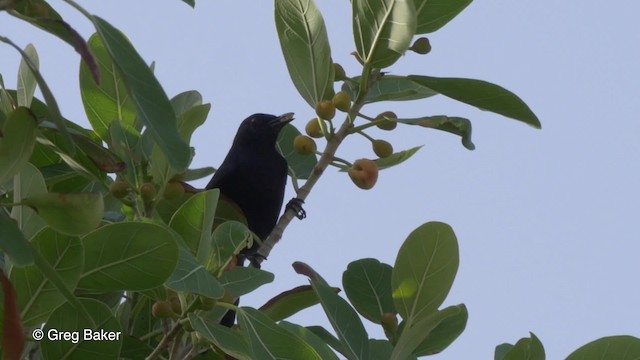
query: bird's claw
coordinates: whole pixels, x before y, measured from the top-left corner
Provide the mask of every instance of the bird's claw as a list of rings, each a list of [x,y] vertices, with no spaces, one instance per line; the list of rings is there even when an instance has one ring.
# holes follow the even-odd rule
[[[286,208],[286,210],[292,210],[296,213],[296,217],[301,220],[305,218],[306,218],[306,211],[301,207],[304,203],[303,199],[297,198],[293,198],[287,203]]]
[[[266,257],[256,252],[248,254],[243,254],[242,257],[247,259],[251,265],[252,267],[260,269],[261,267],[261,262],[267,259]]]

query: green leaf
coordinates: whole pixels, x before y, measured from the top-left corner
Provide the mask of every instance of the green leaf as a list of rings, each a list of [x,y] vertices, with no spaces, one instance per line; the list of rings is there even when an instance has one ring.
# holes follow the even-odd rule
[[[294,176],[298,179],[308,179],[317,163],[316,154],[302,155],[295,151],[293,144],[295,137],[301,134],[293,125],[287,124],[280,132],[276,146],[277,150],[281,153],[286,160],[289,167],[289,171],[290,175]]]
[[[312,286],[318,297],[327,317],[339,338],[346,356],[350,359],[369,359],[368,348],[368,335],[362,323],[355,310],[342,298],[334,292],[332,288],[327,285],[319,277],[312,280]]]
[[[330,47],[324,21],[313,0],[275,0],[275,22],[282,50],[290,76],[296,88],[305,101],[314,109],[319,101],[332,99],[333,95],[334,68],[332,60]]]
[[[418,146],[407,150],[402,151],[395,153],[388,157],[376,159],[374,160],[380,170],[382,170],[390,167],[395,166],[407,160],[415,154],[422,146]]]
[[[44,359],[60,359],[69,358],[80,359],[105,360],[118,358],[122,344],[123,338],[122,328],[107,306],[97,300],[89,299],[79,299],[91,315],[95,326],[77,314],[77,310],[70,304],[66,303],[57,308],[50,317],[43,330],[46,335],[51,329],[54,333],[67,332],[73,334],[74,338],[68,341],[51,339],[45,335],[41,343],[42,355]],[[94,337],[101,333],[105,334],[111,333],[113,337],[107,340]],[[89,339],[84,339],[89,331]],[[77,334],[79,341],[74,341]]]
[[[198,263],[205,264],[212,251],[212,240],[213,242],[212,230],[219,194],[219,188],[201,192],[194,195],[185,202],[174,214],[169,224],[169,226],[181,236],[192,253],[196,255]]]
[[[392,297],[391,280],[392,267],[388,264],[384,264],[375,259],[362,259],[350,263],[343,274],[342,281],[345,292],[350,302],[360,314],[369,320],[377,324],[381,324],[381,318],[384,313],[396,313]]]
[[[343,346],[339,339],[334,336],[324,328],[319,326],[308,326],[306,328],[328,345],[336,351],[346,357],[346,353],[343,348]]]
[[[21,315],[24,325],[28,327],[37,326],[47,321],[51,313],[59,306],[66,302],[65,298],[52,282],[43,276],[42,270],[34,265],[22,268],[13,268],[10,275],[10,279],[16,288]],[[55,270],[69,290],[73,291],[78,283],[84,262],[82,247],[78,238],[74,236],[60,234],[50,228],[45,228],[34,236],[31,242],[35,247]]]
[[[126,163],[123,162],[120,157],[108,149],[107,149],[87,136],[73,132],[71,132],[71,136],[75,143],[78,149],[90,159],[91,161],[100,171],[108,173],[114,173],[122,171],[126,168]]]
[[[103,226],[84,237],[82,241],[85,253],[85,267],[78,288],[87,291],[145,290],[154,288],[163,284],[174,271],[178,258],[178,246],[172,234],[162,227],[151,223],[123,222]]]
[[[416,29],[416,11],[413,0],[352,0],[353,16],[353,30],[356,48],[361,58],[365,64],[375,68],[385,68],[390,66],[398,60],[408,48]]]
[[[135,49],[122,33],[107,22],[96,16],[92,16],[93,21],[98,33],[129,91],[136,109],[138,119],[143,122],[167,158],[171,168],[178,172],[182,172],[186,170],[191,160],[191,152],[187,144],[183,141],[178,132],[176,116],[167,96],[156,78]]]
[[[461,305],[451,306],[441,311],[444,311],[450,308],[456,308],[460,311],[452,311],[451,313],[447,313],[448,317],[446,317],[431,330],[426,338],[422,342],[413,352],[417,356],[426,356],[436,354],[443,351],[462,333],[466,326],[468,318],[468,312],[464,304],[459,304]]]
[[[415,0],[417,16],[417,29],[416,34],[431,33],[441,28],[454,18],[471,3],[472,0]]]
[[[635,360],[640,358],[640,339],[630,336],[611,336],[609,337],[604,337],[591,342],[581,347],[569,355],[565,360],[596,360],[605,359],[628,360]]]
[[[244,337],[238,332],[231,329],[220,324],[216,321],[209,320],[191,313],[189,315],[189,320],[195,331],[201,336],[210,341],[226,353],[240,360],[248,360],[252,359],[251,352],[248,344]]]
[[[62,233],[72,235],[82,235],[96,228],[99,224],[104,213],[104,204],[102,195],[98,193],[46,193],[42,194],[35,194],[23,199],[22,204],[32,208],[46,221],[49,226]]]
[[[497,346],[496,346],[494,354],[494,360],[502,360],[506,355],[514,346],[514,345],[506,343],[504,343]]]
[[[283,292],[272,298],[259,309],[270,317],[273,321],[279,321],[289,317],[300,311],[315,305],[319,303],[318,298],[311,286],[307,285],[303,285]],[[337,293],[340,290],[336,288],[334,289]]]
[[[30,107],[35,91],[37,83],[35,77],[24,59],[20,63],[18,74],[17,95],[17,102],[19,106]],[[37,52],[35,48],[32,44],[28,44],[24,51],[31,61],[33,65],[37,68],[39,67],[39,60]]]
[[[48,107],[50,119],[55,123],[62,136],[61,144],[65,150],[66,150],[72,155],[74,155],[74,149],[72,145],[73,143],[71,139],[64,119],[61,114],[53,94],[40,73],[37,67],[31,60],[28,54],[27,54],[19,47],[7,38],[0,36],[0,41],[7,43],[16,49],[22,56],[25,63],[30,70],[35,79],[46,102]]]
[[[225,272],[218,278],[228,292],[235,296],[240,296],[251,292],[265,284],[273,282],[274,278],[274,274],[263,270],[251,267],[246,267],[237,266],[233,270]]]
[[[197,91],[193,90],[183,92],[173,97],[170,101],[173,108],[177,116],[181,116],[183,114],[187,111],[197,106],[202,105],[202,95]]]
[[[435,129],[448,132],[457,135],[461,136],[462,145],[469,150],[474,150],[475,146],[471,140],[472,128],[471,122],[468,119],[459,117],[450,117],[443,115],[433,116],[410,119],[397,119],[398,122],[411,125],[418,125],[423,127]]]
[[[215,273],[219,272],[219,270],[224,269],[234,255],[238,254],[243,249],[252,245],[252,234],[245,224],[238,221],[226,221],[216,227],[213,233],[213,252],[211,255],[211,260]]]
[[[224,294],[224,289],[218,280],[210,273],[206,269],[203,265],[199,263],[193,255],[189,251],[182,246],[179,246],[179,258],[175,270],[166,283],[166,286],[177,292],[186,292],[200,295],[214,299],[220,299]]]
[[[191,181],[196,180],[207,177],[211,175],[216,171],[213,167],[204,167],[202,168],[192,169],[188,169],[185,173],[181,175],[180,179],[183,181]]]
[[[412,81],[429,88],[443,95],[459,101],[476,107],[482,110],[490,111],[528,124],[536,128],[541,128],[540,121],[528,106],[515,94],[497,85],[487,82],[479,80],[459,78],[439,78],[426,76],[408,75]]]
[[[394,347],[390,341],[386,340],[381,340],[369,339],[369,345],[370,353],[372,356],[371,360],[386,360],[390,359],[394,350]],[[408,355],[404,360],[416,360],[416,356]]]
[[[0,211],[0,227],[2,230],[2,236],[0,236],[0,249],[9,256],[14,265],[19,266],[24,266],[32,264],[33,260],[30,248],[27,241],[15,222],[9,217],[8,217],[4,211]]]
[[[532,333],[530,333],[531,337],[529,338],[522,338],[511,348],[507,351],[502,360],[520,360],[524,359],[529,360],[545,360],[545,351],[543,346],[539,339]],[[606,357],[611,359],[622,359],[621,357],[617,357]],[[593,359],[604,359],[605,357],[599,357]],[[581,359],[588,360],[582,357],[578,357],[577,359]],[[566,359],[570,360],[570,357]],[[632,358],[636,360],[636,357]]]
[[[140,138],[140,134],[135,128],[128,126],[124,126],[120,121],[115,121],[110,123],[109,133],[110,137],[110,141],[109,145],[111,149],[119,158],[123,160],[126,165],[123,174],[128,183],[135,187],[137,190],[141,185],[140,164],[142,160],[142,154],[138,151],[136,151]]]
[[[322,339],[316,335],[310,330],[302,326],[284,321],[277,324],[278,325],[293,334],[299,337],[304,340],[307,344],[313,347],[323,360],[329,359],[333,359],[338,360],[338,357],[336,355]]]
[[[412,327],[418,320],[428,317],[437,310],[446,297],[453,283],[458,267],[459,261],[458,246],[455,234],[449,225],[438,222],[429,222],[417,228],[410,234],[401,247],[398,253],[392,274],[393,299],[397,310],[405,321],[408,328]]]
[[[114,121],[133,127],[136,119],[135,107],[122,78],[118,72],[115,64],[98,34],[94,34],[89,39],[88,46],[97,60],[98,66],[102,79],[98,85],[94,80],[91,70],[83,61],[80,65],[80,73],[79,78],[81,95],[86,115],[95,133],[105,142],[110,143],[109,131],[110,123]]]
[[[21,170],[23,166],[27,163],[33,151],[36,137],[35,129],[36,131],[37,120],[28,108],[19,107],[9,114],[0,133],[0,186]]]
[[[187,110],[178,116],[178,126],[179,132],[181,136],[186,143],[190,143],[191,137],[195,130],[204,123],[206,119],[211,108],[211,104],[203,104],[191,108]]]
[[[432,331],[446,319],[455,316],[463,310],[459,308],[452,306],[439,311],[432,312],[415,322],[406,325],[396,345],[395,345],[393,353],[390,359],[395,360],[403,360],[413,355],[420,344],[426,341]]]
[[[23,198],[35,195],[44,194],[47,190],[43,176],[37,168],[28,162],[22,169],[22,171],[14,177],[13,189],[14,197],[14,202],[17,203]],[[36,213],[33,209],[23,206],[14,206],[11,211],[11,217],[15,220],[25,237],[29,239],[44,227],[46,226],[45,221],[40,217]]]
[[[426,98],[439,94],[428,88],[414,82],[404,76],[385,75],[376,81],[367,94],[364,104],[385,101],[406,101]],[[342,87],[342,90],[348,93],[352,99],[355,99],[359,90],[357,85],[360,80],[359,76],[352,79],[355,82],[345,82]]]
[[[247,340],[253,355],[253,359],[316,359],[323,360],[317,351],[298,336],[279,326],[266,315],[255,309],[244,307],[240,307],[237,313],[241,331]]]
[[[195,0],[181,0],[185,3],[189,5],[193,8],[195,7]]]

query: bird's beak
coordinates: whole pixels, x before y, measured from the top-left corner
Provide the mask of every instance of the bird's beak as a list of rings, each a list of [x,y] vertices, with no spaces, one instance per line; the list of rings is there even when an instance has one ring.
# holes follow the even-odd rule
[[[289,112],[291,113],[286,113],[275,118],[275,119],[271,120],[269,125],[272,127],[277,128],[281,128],[285,125],[290,122],[294,119],[294,113]]]

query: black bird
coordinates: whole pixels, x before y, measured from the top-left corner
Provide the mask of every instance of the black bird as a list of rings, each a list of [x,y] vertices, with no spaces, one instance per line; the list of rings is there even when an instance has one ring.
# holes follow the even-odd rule
[[[222,164],[214,174],[206,189],[218,188],[221,194],[237,204],[244,214],[248,223],[248,228],[256,234],[261,240],[265,240],[275,226],[281,211],[285,189],[288,170],[286,161],[275,147],[279,132],[288,123],[293,120],[293,113],[287,113],[280,116],[276,116],[265,114],[254,114],[244,120],[241,124],[235,137],[231,148]],[[238,264],[242,265],[245,257],[251,260],[255,257],[259,244],[255,242],[252,247],[244,250],[238,258]],[[229,311],[221,321],[221,325],[232,326],[235,318],[235,313]]]

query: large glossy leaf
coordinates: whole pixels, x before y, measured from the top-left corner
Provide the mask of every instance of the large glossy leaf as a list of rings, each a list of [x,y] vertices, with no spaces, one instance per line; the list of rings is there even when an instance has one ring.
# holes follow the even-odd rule
[[[186,292],[201,295],[213,299],[220,299],[224,294],[224,289],[220,283],[203,265],[198,262],[191,252],[182,246],[179,246],[179,259],[177,264],[175,270],[167,281],[166,286],[177,292]]]
[[[323,281],[312,280],[312,285],[321,303],[327,317],[341,342],[343,349],[350,359],[369,359],[368,335],[356,311],[342,298],[333,291],[331,287],[327,286]]]
[[[426,76],[410,75],[409,77],[412,81],[429,88],[441,94],[464,103],[474,106],[482,110],[490,111],[528,124],[536,128],[540,128],[541,124],[537,117],[523,100],[513,93],[497,85],[485,81],[461,78],[439,78]]]
[[[105,360],[118,358],[123,340],[122,328],[108,307],[101,302],[91,299],[80,299],[81,303],[91,315],[93,324],[87,319],[77,315],[77,310],[67,302],[56,309],[47,322],[43,330],[47,335],[52,328],[53,333],[66,332],[78,335],[78,342],[73,339],[68,341],[51,339],[46,335],[41,343],[42,357],[47,360],[60,359],[80,359]],[[108,332],[113,333],[113,340],[102,340],[94,337],[97,332],[98,336],[101,332],[104,333]],[[90,336],[90,340],[85,340],[86,331]],[[116,339],[116,333],[119,334]]]
[[[351,303],[362,316],[375,323],[380,324],[383,313],[394,313],[396,312],[392,297],[391,280],[392,266],[382,263],[375,259],[362,259],[348,264],[347,270],[343,274],[342,280],[344,289],[347,296]]]
[[[47,223],[50,226],[59,232],[71,235],[83,235],[94,229],[99,225],[104,213],[104,203],[102,195],[98,193],[43,193],[41,194],[34,194],[22,200],[22,204],[28,206],[36,211]]]
[[[176,116],[167,96],[156,78],[132,45],[122,33],[107,22],[96,16],[92,16],[93,21],[99,35],[121,76],[132,98],[138,118],[143,122],[167,158],[170,165],[177,172],[185,171],[191,159],[191,152],[188,146],[179,135]]]
[[[12,269],[10,277],[16,288],[21,316],[25,326],[37,326],[45,322],[54,309],[66,302],[65,297],[48,278],[44,277],[40,268],[34,265],[28,267]],[[84,260],[82,247],[77,236],[63,235],[50,228],[46,228],[36,234],[31,241],[34,246],[53,268],[69,290],[74,290],[78,282],[83,268]]]
[[[417,27],[416,34],[431,33],[441,28],[454,18],[471,3],[472,0],[415,0],[417,16]]]
[[[289,173],[299,179],[308,179],[317,163],[317,159],[315,154],[302,155],[295,151],[293,144],[295,137],[301,133],[291,124],[287,124],[280,132],[276,146],[278,150],[285,158],[289,167]]]
[[[265,284],[273,282],[274,278],[274,274],[263,270],[251,267],[243,267],[237,266],[232,271],[224,272],[219,278],[226,291],[235,296],[240,296],[251,292]]]
[[[18,74],[17,95],[17,102],[19,106],[30,107],[35,91],[37,82],[35,77],[24,59],[20,63]],[[35,48],[32,44],[28,44],[24,51],[28,56],[33,65],[37,68],[39,67],[39,60],[37,52]]]
[[[108,143],[110,142],[109,132],[110,122],[116,121],[133,127],[136,117],[135,107],[127,89],[110,55],[98,34],[93,34],[87,43],[97,61],[101,77],[100,83],[96,84],[89,68],[83,61],[80,66],[80,73],[79,78],[81,95],[86,115],[93,129],[102,140]]]
[[[566,360],[596,360],[605,359],[628,360],[635,360],[640,358],[640,339],[632,336],[611,336],[609,337],[604,337],[589,343],[581,347],[569,355]]]
[[[35,195],[43,194],[47,192],[45,181],[43,176],[37,168],[28,162],[22,169],[22,171],[14,177],[13,189],[14,197],[14,202],[17,203],[23,198]],[[25,237],[29,239],[46,225],[45,221],[31,208],[24,206],[14,206],[11,211],[11,217],[15,220]]]
[[[445,349],[462,333],[466,326],[468,318],[468,312],[464,304],[449,307],[441,311],[447,310],[446,316],[431,330],[426,338],[422,342],[413,352],[417,356],[424,356],[433,355],[441,352]],[[452,311],[448,311],[451,307]]]
[[[455,234],[449,225],[438,222],[429,222],[419,227],[411,233],[400,248],[392,274],[393,297],[396,308],[409,328],[418,320],[426,318],[436,311],[446,297],[453,283],[458,267],[459,261],[458,246]]]
[[[16,0],[13,9],[8,13],[54,35],[71,45],[80,55],[92,70],[93,75],[97,83],[99,80],[99,73],[95,61],[82,37],[78,32],[62,19],[60,15],[44,0]]]
[[[6,254],[16,266],[24,266],[32,264],[33,260],[30,248],[27,241],[17,225],[4,211],[0,211],[0,227],[2,230],[2,236],[0,236],[0,250]]]
[[[61,114],[53,94],[39,71],[37,66],[31,60],[28,54],[10,40],[7,38],[0,36],[0,41],[7,43],[16,49],[22,56],[26,65],[29,69],[34,77],[38,85],[48,107],[49,115],[50,119],[54,122],[62,135],[62,139],[61,143],[62,147],[72,155],[74,155],[75,150],[64,119]]]
[[[245,224],[234,220],[230,221],[226,221],[216,227],[213,233],[213,252],[211,256],[211,262],[216,273],[225,268],[232,256],[237,254],[243,249],[250,246],[252,243],[252,234]]]
[[[190,250],[196,257],[200,264],[205,264],[212,251],[212,230],[219,194],[219,189],[213,189],[207,191],[199,192],[187,200],[175,213],[170,221],[169,226],[181,236]]]
[[[275,321],[279,321],[285,319],[302,310],[310,307],[319,303],[318,298],[311,286],[307,285],[303,285],[283,292],[272,298],[259,309]]]
[[[509,348],[503,348],[506,350],[500,359],[495,360],[520,360],[524,359],[529,360],[545,360],[545,351],[543,346],[539,339],[532,333],[530,333],[531,337],[529,338],[522,338],[513,346]],[[624,358],[614,357],[606,357],[612,359],[621,360]],[[605,357],[597,356],[592,359],[604,359]],[[576,359],[588,360],[585,358],[580,357]],[[496,351],[496,357],[499,355]]]
[[[353,31],[357,51],[364,63],[375,68],[385,68],[391,66],[408,48],[416,29],[416,11],[413,0],[352,0],[353,18]]]
[[[297,90],[309,105],[314,108],[319,101],[331,99],[334,92],[333,88],[334,70],[328,38],[323,18],[313,0],[275,0],[275,22],[282,50],[290,76]]]
[[[35,129],[36,131],[37,120],[27,108],[19,107],[9,114],[2,129],[0,140],[0,186],[21,170],[24,165],[28,162],[34,147],[36,136]]]
[[[85,267],[78,288],[83,290],[90,291],[147,290],[162,285],[174,271],[178,258],[178,246],[172,234],[161,226],[149,223],[122,222],[104,226],[85,236],[82,240],[85,253]]]
[[[322,339],[316,335],[310,330],[302,326],[284,321],[277,323],[280,327],[285,329],[295,335],[301,338],[309,345],[313,347],[323,360],[329,360],[333,359],[338,360],[338,357],[336,355]]]
[[[450,117],[443,115],[433,116],[410,119],[397,119],[398,122],[411,125],[417,125],[428,128],[431,128],[444,131],[461,136],[461,141],[464,147],[470,150],[474,150],[475,146],[471,140],[472,128],[471,122],[468,119],[459,117]]]
[[[317,359],[322,360],[320,354],[300,337],[293,333],[279,326],[266,315],[255,309],[245,307],[241,307],[237,313],[238,318],[241,330],[248,343],[253,355],[253,359]]]
[[[364,103],[371,103],[383,101],[405,101],[421,99],[437,95],[437,93],[429,88],[420,85],[404,76],[385,75],[378,79],[371,88],[367,94]],[[356,98],[359,89],[357,85],[359,81],[360,77],[353,77],[354,82],[345,82],[341,88],[348,93],[352,99]]]
[[[118,120],[110,123],[109,133],[110,139],[109,145],[111,150],[125,162],[126,166],[123,171],[123,175],[129,184],[133,185],[135,188],[139,188],[141,184],[141,179],[139,165],[142,160],[142,155],[138,150],[137,146],[140,139],[140,133],[134,128],[129,126],[125,127]]]
[[[190,313],[189,316],[189,321],[197,333],[199,335],[210,341],[225,352],[240,360],[248,360],[252,359],[248,343],[240,333],[222,325],[216,321],[212,321],[203,317]]]
[[[403,360],[412,356],[420,344],[426,341],[432,331],[447,318],[454,317],[463,310],[459,308],[452,306],[439,311],[433,312],[426,316],[419,319],[411,324],[406,325],[398,341],[390,358],[392,360]]]

